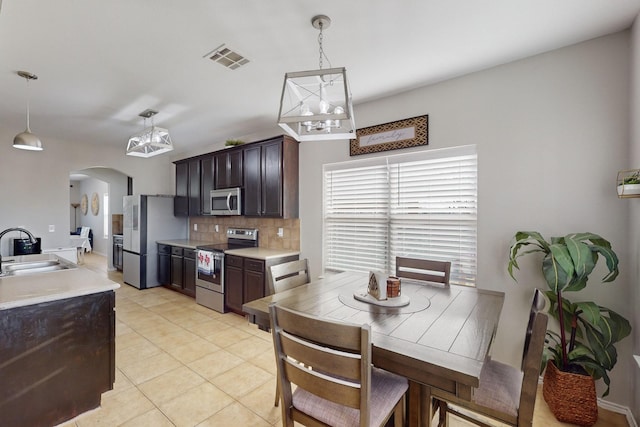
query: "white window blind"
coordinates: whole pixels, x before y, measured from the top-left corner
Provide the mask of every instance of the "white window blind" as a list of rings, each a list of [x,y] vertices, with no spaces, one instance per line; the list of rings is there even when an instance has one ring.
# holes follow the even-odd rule
[[[451,284],[475,285],[476,269],[477,179],[477,157],[475,145],[448,149],[435,150],[328,165],[324,166],[324,231],[323,236],[324,268],[336,271],[361,271],[378,270],[390,273],[395,272],[395,257],[399,256],[447,261],[452,261]]]

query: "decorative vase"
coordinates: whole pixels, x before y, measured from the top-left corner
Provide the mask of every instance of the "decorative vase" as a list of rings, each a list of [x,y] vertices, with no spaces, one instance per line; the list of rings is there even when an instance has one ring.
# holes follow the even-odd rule
[[[552,361],[548,361],[545,371],[543,386],[543,396],[554,416],[560,421],[574,424],[582,426],[592,426],[598,420],[598,412],[596,392],[594,379],[589,374],[580,374],[560,371]]]

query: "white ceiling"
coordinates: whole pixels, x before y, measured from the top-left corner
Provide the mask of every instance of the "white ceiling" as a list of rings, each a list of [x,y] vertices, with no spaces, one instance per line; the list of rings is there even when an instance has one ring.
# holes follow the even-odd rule
[[[396,0],[269,0],[173,0],[0,0],[0,127],[18,133],[25,129],[26,81],[15,74],[20,69],[37,74],[39,79],[29,84],[32,131],[42,139],[46,151],[47,138],[87,144],[113,144],[124,149],[128,136],[142,129],[142,119],[137,115],[148,107],[159,111],[154,123],[170,129],[176,149],[192,150],[267,129],[276,123],[284,72],[318,69],[318,32],[309,22],[314,15],[327,14],[333,21],[324,34],[324,48],[332,66],[347,67],[355,107],[360,103],[629,28],[640,9],[640,0]],[[234,71],[202,57],[222,43],[248,58],[252,62]]]

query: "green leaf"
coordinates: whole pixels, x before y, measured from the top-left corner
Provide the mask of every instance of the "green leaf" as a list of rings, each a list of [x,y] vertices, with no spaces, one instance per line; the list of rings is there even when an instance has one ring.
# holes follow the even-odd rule
[[[592,253],[588,245],[582,242],[579,238],[575,238],[576,235],[569,235],[565,237],[566,248],[571,258],[571,263],[575,269],[576,276],[581,278],[587,276],[592,272],[595,265],[592,255]]]

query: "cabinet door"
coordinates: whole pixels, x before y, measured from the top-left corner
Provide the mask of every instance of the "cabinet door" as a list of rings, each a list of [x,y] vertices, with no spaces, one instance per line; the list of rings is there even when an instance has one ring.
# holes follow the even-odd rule
[[[183,257],[181,256],[171,255],[171,285],[181,290],[183,287]]]
[[[174,200],[174,216],[189,216],[189,202],[188,198],[189,188],[189,167],[188,162],[176,163],[176,192]]]
[[[196,270],[195,250],[191,249],[184,249],[183,268],[183,289],[184,293],[191,296],[195,296]]]
[[[262,207],[262,216],[282,217],[283,213],[282,205],[283,201],[282,154],[282,144],[280,139],[273,142],[262,144],[261,163],[261,185],[262,197],[261,201]]]
[[[201,214],[200,199],[200,183],[201,179],[200,164],[200,159],[188,161],[189,185],[188,184],[189,191],[188,198],[189,200],[188,205],[189,215],[196,216]]]
[[[201,215],[210,215],[211,211],[211,206],[210,191],[214,189],[214,156],[209,156],[201,159],[201,170],[200,193],[200,199]]]
[[[171,247],[168,245],[158,244],[158,280],[161,285],[169,285],[171,281]]]
[[[241,149],[236,150],[228,153],[228,187],[243,187],[243,153]]]
[[[244,215],[249,216],[260,216],[262,209],[261,161],[261,146],[252,146],[243,149],[243,163],[244,187]]]
[[[231,151],[225,151],[214,156],[215,170],[215,188],[218,189],[236,187],[242,187],[243,159],[242,157],[243,149],[227,149]]]
[[[255,271],[245,270],[244,275],[244,296],[243,301],[244,303],[252,301],[264,297],[264,273]]]
[[[242,312],[243,295],[243,269],[236,267],[227,265],[225,271],[225,301],[227,308],[235,312],[240,313]]]

